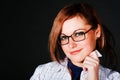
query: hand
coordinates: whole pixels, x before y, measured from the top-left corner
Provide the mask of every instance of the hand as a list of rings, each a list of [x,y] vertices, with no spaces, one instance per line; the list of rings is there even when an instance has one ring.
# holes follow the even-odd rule
[[[83,63],[83,70],[88,71],[88,80],[99,80],[98,77],[99,79],[99,74],[98,76],[99,72],[99,59],[96,53],[94,52],[93,52],[88,56],[86,57]]]

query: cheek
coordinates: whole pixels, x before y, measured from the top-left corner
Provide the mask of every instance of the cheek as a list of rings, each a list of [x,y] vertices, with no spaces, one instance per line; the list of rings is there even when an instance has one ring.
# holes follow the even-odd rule
[[[62,46],[62,49],[65,54],[68,53],[68,49],[69,50],[67,46]]]
[[[85,50],[86,48],[87,52],[88,50],[92,50],[95,49],[96,44],[96,40],[95,37],[91,36],[90,38],[83,41],[83,45],[82,45]]]

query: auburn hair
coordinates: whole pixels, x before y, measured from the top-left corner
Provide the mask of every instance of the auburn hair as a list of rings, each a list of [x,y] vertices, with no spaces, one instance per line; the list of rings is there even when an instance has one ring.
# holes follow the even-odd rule
[[[112,64],[110,63],[112,62],[113,65],[115,62],[116,61],[111,61],[112,59],[109,59],[112,57],[113,59],[114,54],[113,44],[114,40],[113,42],[113,37],[108,37],[112,35],[111,34],[109,30],[108,30],[106,26],[102,25],[98,16],[97,13],[94,8],[89,5],[85,3],[73,3],[75,4],[70,4],[62,8],[57,15],[53,23],[53,24],[49,37],[49,49],[51,56],[52,60],[54,60],[60,62],[60,60],[64,60],[65,56],[65,55],[62,49],[61,50],[61,45],[58,43],[58,39],[61,33],[63,23],[67,20],[77,16],[82,18],[86,20],[87,23],[93,27],[93,29],[97,29],[98,25],[100,26],[101,32],[101,36],[97,39],[96,48],[97,50],[101,52],[103,56],[101,60],[101,65],[102,63],[105,67],[106,65],[107,67],[106,63],[108,64]],[[104,59],[108,59],[109,60],[107,63],[106,60]],[[108,67],[112,68],[113,67],[109,66]],[[106,40],[109,39],[111,40]],[[111,50],[108,49],[110,48]],[[112,56],[107,56],[110,55]],[[102,62],[104,62],[105,60],[105,63]]]

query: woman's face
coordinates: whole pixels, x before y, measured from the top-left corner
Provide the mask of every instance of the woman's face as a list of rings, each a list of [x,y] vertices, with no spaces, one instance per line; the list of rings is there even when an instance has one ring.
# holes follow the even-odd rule
[[[99,38],[100,34],[100,29],[99,27],[95,30],[91,29],[90,31],[85,34],[85,39],[81,41],[76,42],[74,41],[73,40],[71,37],[69,37],[69,43],[64,45],[61,45],[62,48],[66,56],[74,63],[79,62],[83,62],[86,56],[90,55],[91,52],[95,49],[96,45],[96,40],[98,36]],[[65,36],[71,36],[75,31],[84,32],[88,31],[92,26],[86,23],[86,22],[83,18],[79,17],[74,17],[72,18],[67,20],[63,23],[61,35],[62,37],[62,34],[67,35]]]

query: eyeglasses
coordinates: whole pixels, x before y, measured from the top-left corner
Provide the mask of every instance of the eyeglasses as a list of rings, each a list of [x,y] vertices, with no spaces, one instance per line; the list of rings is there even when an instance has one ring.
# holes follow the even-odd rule
[[[64,34],[61,34],[59,37],[59,42],[61,45],[65,45],[69,43],[69,38],[71,37],[73,41],[78,42],[86,39],[86,38],[85,34],[89,32],[89,31],[93,29],[93,27],[90,28],[90,29],[85,32],[81,31],[81,29],[75,30],[71,36],[68,36]]]

